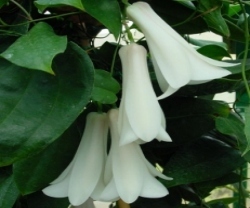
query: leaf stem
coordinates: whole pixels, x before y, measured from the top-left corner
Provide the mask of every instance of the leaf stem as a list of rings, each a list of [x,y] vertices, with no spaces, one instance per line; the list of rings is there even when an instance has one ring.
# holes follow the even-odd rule
[[[63,14],[47,17],[35,19],[33,19],[27,22],[17,24],[13,25],[9,25],[5,23],[1,20],[0,19],[0,23],[4,24],[5,25],[0,25],[0,27],[12,27],[24,25],[29,23],[41,21],[45,20],[54,19],[60,17],[72,15],[82,13],[80,12],[72,12],[64,14]]]
[[[20,4],[14,0],[10,0],[10,2],[11,2],[21,9],[26,15],[27,16],[29,20],[33,21],[33,19],[27,10]]]
[[[120,44],[121,38],[121,34],[118,39],[118,41],[115,51],[113,55],[111,66],[110,72],[111,74],[112,77],[114,73],[114,68],[115,62],[117,55]]]

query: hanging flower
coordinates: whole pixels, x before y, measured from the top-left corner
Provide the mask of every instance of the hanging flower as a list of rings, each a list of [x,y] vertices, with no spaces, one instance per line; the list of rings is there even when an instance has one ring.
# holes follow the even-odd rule
[[[103,200],[107,201],[121,198],[124,202],[128,203],[132,203],[140,196],[150,198],[155,198],[162,197],[168,194],[168,190],[154,177],[157,176],[170,181],[171,178],[167,177],[159,172],[146,160],[138,143],[134,142],[121,146],[119,144],[119,135],[117,123],[118,117],[118,109],[113,109],[108,112],[110,123],[111,138],[112,142],[111,147],[106,164],[104,176],[104,180],[107,185],[100,197],[102,201]]]
[[[127,7],[127,15],[141,30],[145,35],[149,48],[156,75],[161,89],[164,93],[158,98],[161,99],[166,97],[177,91],[178,89],[187,84],[198,84],[229,75],[229,71],[219,67],[226,67],[233,66],[236,64],[226,63],[221,61],[217,61],[206,57],[200,54],[191,46],[176,32],[157,15],[147,3],[143,2],[137,2]]]
[[[123,85],[122,98],[120,106],[120,112],[118,120],[118,126],[121,137],[120,142],[121,145],[127,144],[134,141],[139,139],[148,142],[156,138],[159,140],[167,141],[171,141],[170,137],[165,130],[166,125],[165,118],[163,114],[162,110],[159,104],[155,93],[152,86],[148,70],[146,57],[147,53],[144,47],[136,44],[132,43],[133,44],[122,47],[119,52],[122,64],[123,76]]]
[[[71,205],[67,208],[95,208],[93,201],[91,198],[88,198],[87,201],[86,201],[82,204],[78,206],[73,206]]]
[[[96,195],[96,192],[102,192],[98,188],[100,187],[98,183],[101,179],[105,163],[106,155],[106,142],[108,130],[107,119],[106,113],[100,114],[92,112],[87,117],[85,130],[81,141],[77,151],[72,161],[69,165],[61,174],[57,179],[52,182],[50,186],[46,187],[43,191],[46,195],[53,197],[68,197],[70,202],[74,206],[79,206],[85,202],[88,198]]]

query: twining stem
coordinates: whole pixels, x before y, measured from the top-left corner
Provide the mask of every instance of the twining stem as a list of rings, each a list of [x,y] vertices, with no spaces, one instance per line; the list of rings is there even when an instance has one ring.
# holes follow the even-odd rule
[[[32,21],[33,19],[27,10],[20,4],[14,0],[10,0],[10,2],[12,2],[14,4],[24,12],[28,18],[28,19]]]
[[[4,25],[0,25],[0,27],[12,27],[19,26],[34,22],[42,21],[46,20],[53,19],[61,17],[73,15],[82,13],[78,11],[76,12],[71,12],[69,13],[56,15],[47,17],[40,18],[31,20],[27,22],[17,24],[11,25],[9,25],[4,22],[0,19],[0,23]]]
[[[130,208],[130,205],[126,203],[121,199],[120,199],[116,202],[118,203],[118,207],[121,208]]]
[[[115,51],[113,55],[111,66],[110,72],[111,74],[112,77],[114,73],[114,71],[115,62],[117,55],[120,44],[121,38],[121,34],[118,39],[118,41]]]
[[[244,29],[245,41],[245,45],[244,54],[242,62],[242,76],[245,86],[249,99],[250,99],[250,90],[248,82],[246,75],[246,64],[248,55],[249,43],[249,39],[250,35],[249,34],[248,19],[246,13],[245,7],[240,0],[239,3],[243,12],[244,20]]]

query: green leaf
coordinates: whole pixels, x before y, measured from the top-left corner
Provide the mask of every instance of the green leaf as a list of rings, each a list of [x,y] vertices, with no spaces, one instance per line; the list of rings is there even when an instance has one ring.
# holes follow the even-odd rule
[[[60,37],[54,34],[53,29],[46,23],[40,22],[33,27],[27,34],[21,37],[15,42],[6,50],[0,56],[13,63],[19,66],[31,69],[35,69],[44,71],[49,73],[54,74],[51,66],[53,58],[58,54],[63,52],[66,48],[67,41],[66,37]]]
[[[222,2],[219,0],[200,0],[199,3],[199,8],[200,12],[202,12],[204,20],[205,20],[209,27],[213,29],[217,32],[223,35],[228,37],[230,36],[230,32],[226,23],[224,19],[221,14],[221,12]]]
[[[226,174],[221,177],[214,180],[211,180],[197,183],[193,184],[193,186],[198,194],[203,198],[204,198],[210,195],[210,192],[214,189],[218,187],[224,186],[229,184],[233,184],[238,182],[241,180],[241,176],[240,175],[233,172]]]
[[[1,78],[0,83],[0,95],[1,99],[0,104],[0,137],[0,165],[2,166],[10,164],[21,159],[38,153],[60,136],[74,121],[83,110],[85,105],[89,102],[92,90],[94,79],[93,81],[94,72],[93,65],[87,53],[75,44],[70,43],[65,53],[57,56],[53,63],[53,67],[57,75],[52,77],[50,74],[38,71],[31,71],[27,69],[21,68],[8,62],[3,59],[0,59],[1,64],[0,73]]]
[[[212,200],[207,202],[207,204],[211,205],[219,203],[228,204],[230,204],[234,202],[238,201],[238,197],[226,197],[228,198],[223,198]]]
[[[103,70],[95,70],[95,77],[94,86],[92,94],[92,99],[103,104],[112,104],[116,102],[117,100],[116,93],[118,93],[120,89],[120,86],[118,82],[112,77],[111,77],[110,73],[107,72]]]
[[[25,198],[26,203],[27,201],[28,208],[66,208],[70,205],[69,204],[68,198],[55,198],[49,197],[45,195],[41,192],[36,192],[36,193],[29,195],[28,194]]]
[[[202,46],[211,45],[216,45],[221,47],[225,49],[227,49],[227,47],[226,43],[222,42],[220,42],[209,40],[205,40],[193,38],[189,36],[188,38],[188,42],[194,45],[202,47]]]
[[[46,8],[51,7],[59,7],[63,5],[71,6],[79,9],[83,11],[84,11],[84,8],[81,0],[38,0],[34,2],[35,5],[42,13]]]
[[[221,177],[243,165],[245,161],[241,156],[239,152],[224,143],[219,141],[212,138],[203,138],[183,146],[175,152],[166,165],[164,169],[164,174],[170,177],[173,177],[173,180],[169,181],[163,181],[167,187],[175,186],[183,184],[187,184],[200,182],[215,179]]]
[[[8,1],[9,0],[1,0],[0,3],[0,8],[4,6]]]
[[[233,91],[237,90],[242,87],[242,79],[241,74],[236,74],[238,75],[231,75],[226,78],[219,79],[213,80],[209,82],[203,84],[195,85],[187,85],[183,87],[175,93],[175,95],[182,96],[198,96],[213,95],[217,93],[221,93],[227,91]],[[236,71],[239,68],[235,68]]]
[[[231,114],[228,118],[224,118],[220,117],[216,118],[216,129],[220,132],[227,135],[231,136],[237,139],[238,143],[238,147],[242,153],[242,154],[247,161],[250,161],[249,142],[246,138],[246,136],[244,133],[244,125],[243,121],[233,114]]]
[[[229,5],[228,16],[233,17],[231,16],[235,16],[234,15],[239,13],[242,9],[241,10],[241,5],[239,4],[235,5],[231,4]]]
[[[227,105],[216,101],[207,100],[203,99],[191,98],[173,97],[169,98],[159,101],[165,114],[167,121],[167,130],[171,137],[174,143],[181,143],[193,140],[198,139],[204,134],[210,131],[214,128],[215,124],[214,118],[218,116],[218,115],[223,116],[228,116],[230,109]],[[199,126],[199,128],[194,128],[195,126]]]
[[[86,12],[92,16],[109,29],[110,32],[113,33],[116,38],[119,36],[121,28],[121,14],[120,7],[117,0],[101,0],[103,1],[94,0],[88,1],[90,0],[82,0]]]
[[[13,170],[15,181],[22,195],[30,194],[43,188],[59,176],[60,173],[66,168],[73,158],[80,141],[81,136],[78,129],[76,125],[74,124],[58,139],[50,145],[44,150],[38,154],[30,158],[24,159],[14,163]],[[47,173],[49,169],[49,174]]]
[[[246,138],[246,142],[245,140],[246,144],[245,143],[246,147],[246,148],[244,152],[243,153],[243,154],[247,153],[250,149],[250,106],[247,106],[244,111],[245,113],[244,112],[245,118],[245,122],[244,131]]]
[[[210,58],[218,60],[222,60],[222,58],[227,57],[231,58],[230,54],[223,48],[217,45],[208,45],[204,46],[198,49],[197,51],[201,54]]]
[[[7,175],[3,176],[1,173],[0,180],[0,207],[3,208],[12,208],[19,195],[19,192],[13,178],[13,175]]]

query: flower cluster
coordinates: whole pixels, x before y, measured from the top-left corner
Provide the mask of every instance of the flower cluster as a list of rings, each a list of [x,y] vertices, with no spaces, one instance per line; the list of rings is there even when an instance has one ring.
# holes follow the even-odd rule
[[[158,99],[152,85],[147,65],[147,52],[144,47],[134,43],[122,47],[119,52],[122,64],[123,74],[123,85],[122,97],[119,109],[112,109],[105,113],[97,113],[93,112],[88,115],[86,119],[86,127],[80,144],[73,160],[57,179],[52,182],[48,187],[43,190],[44,194],[54,197],[68,197],[73,207],[93,207],[93,200],[110,201],[121,199],[127,203],[133,203],[139,196],[151,198],[155,198],[162,197],[168,194],[168,190],[154,177],[159,177],[166,180],[172,179],[157,171],[153,165],[148,162],[144,156],[139,144],[152,141],[154,139],[161,141],[171,142],[171,138],[166,131],[166,122],[165,117],[158,100],[166,97],[172,94],[186,84],[197,84],[205,82],[228,75],[229,71],[219,67],[232,66],[232,64],[217,61],[204,57],[198,53],[180,36],[157,15],[147,3],[141,2],[137,2],[127,7],[127,12],[128,16],[141,30],[145,35],[149,47],[150,53],[159,85],[163,93]],[[111,147],[107,146],[108,135],[109,130],[111,138]]]
[[[114,201],[120,198],[127,203],[133,203],[139,196],[150,197],[162,197],[168,194],[167,189],[154,177],[157,176],[167,180],[170,179],[158,171],[146,160],[138,143],[134,142],[120,146],[120,134],[118,130],[118,119],[119,109],[112,109],[107,113],[98,114],[100,113],[91,112],[87,117],[85,130],[80,144],[73,160],[57,179],[52,182],[50,186],[46,187],[43,191],[46,195],[53,197],[68,197],[71,204],[76,207],[88,207],[86,204],[90,198],[95,200],[108,201]],[[111,147],[108,156],[106,152],[107,148],[108,128],[111,133]]]

